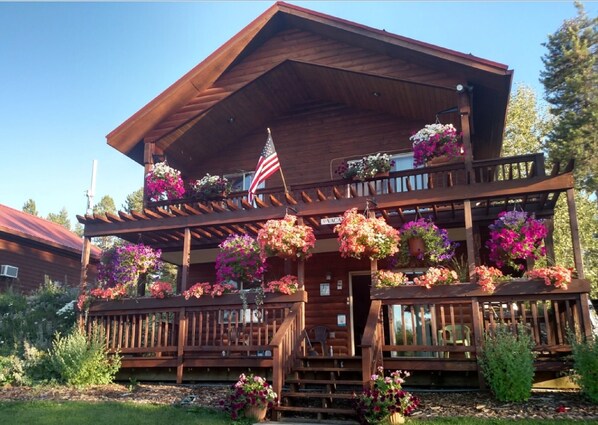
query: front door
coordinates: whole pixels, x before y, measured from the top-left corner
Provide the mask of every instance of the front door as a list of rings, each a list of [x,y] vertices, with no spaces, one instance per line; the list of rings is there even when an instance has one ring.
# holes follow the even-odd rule
[[[367,274],[359,274],[351,275],[351,308],[353,343],[354,348],[353,353],[356,355],[361,355],[361,340],[366,324],[371,302],[370,297],[370,293],[371,277],[369,273]]]

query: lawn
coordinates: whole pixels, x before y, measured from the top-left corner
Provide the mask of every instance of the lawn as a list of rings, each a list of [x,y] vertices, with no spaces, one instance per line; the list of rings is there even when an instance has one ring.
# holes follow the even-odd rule
[[[107,425],[123,424],[132,425],[162,425],[171,423],[179,425],[220,425],[231,424],[230,418],[223,413],[208,409],[192,409],[162,405],[109,402],[94,403],[88,402],[65,402],[36,401],[32,402],[0,402],[0,424],[21,425],[78,425],[82,424]],[[409,418],[406,423],[416,425],[507,425],[515,422],[519,424],[546,425],[585,424],[597,424],[598,420],[577,421],[571,420],[528,420],[464,418],[444,418],[420,420]]]

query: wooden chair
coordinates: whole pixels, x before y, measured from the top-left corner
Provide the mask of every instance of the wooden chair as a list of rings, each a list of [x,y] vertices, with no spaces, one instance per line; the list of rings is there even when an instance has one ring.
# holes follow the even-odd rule
[[[471,331],[469,327],[465,325],[446,325],[440,330],[438,330],[438,339],[440,345],[457,345],[470,346],[471,340]],[[440,352],[443,357],[449,358],[451,352]],[[465,352],[465,356],[468,360],[471,356],[471,352]]]

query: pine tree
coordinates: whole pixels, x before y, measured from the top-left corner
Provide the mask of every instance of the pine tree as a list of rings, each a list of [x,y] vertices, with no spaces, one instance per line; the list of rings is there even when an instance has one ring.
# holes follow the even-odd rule
[[[141,188],[127,195],[123,209],[129,213],[133,211],[143,211],[143,188]]]
[[[47,217],[47,220],[61,225],[69,230],[71,229],[71,225],[67,210],[63,207],[60,212],[56,214],[54,213],[49,213]]]
[[[575,18],[565,20],[559,29],[548,37],[548,42],[544,44],[548,51],[542,59],[546,69],[542,71],[540,81],[544,84],[547,102],[551,105],[550,111],[555,117],[555,124],[548,136],[547,147],[549,158],[554,161],[567,162],[571,157],[576,159],[576,185],[591,192],[598,191],[598,157],[595,153],[598,142],[598,62],[596,56],[598,52],[598,35],[597,31],[598,19],[588,17],[581,3],[576,2],[577,14]]]
[[[30,214],[35,216],[39,216],[39,213],[37,209],[36,204],[34,200],[30,198],[23,204],[22,211]]]

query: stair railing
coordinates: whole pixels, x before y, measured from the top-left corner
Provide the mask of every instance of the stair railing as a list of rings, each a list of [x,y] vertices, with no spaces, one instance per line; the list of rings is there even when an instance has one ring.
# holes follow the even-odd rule
[[[284,383],[284,377],[290,372],[293,365],[298,356],[302,354],[302,348],[304,329],[304,302],[295,302],[289,313],[271,341],[270,346],[272,352],[273,366],[272,382],[273,380],[273,389],[280,397]]]
[[[378,367],[382,366],[382,350],[384,334],[383,323],[381,317],[381,300],[372,300],[366,324],[363,335],[361,347],[362,349],[362,382],[364,388],[369,387],[371,376],[377,372]]]

